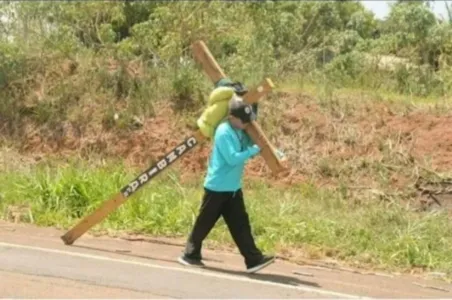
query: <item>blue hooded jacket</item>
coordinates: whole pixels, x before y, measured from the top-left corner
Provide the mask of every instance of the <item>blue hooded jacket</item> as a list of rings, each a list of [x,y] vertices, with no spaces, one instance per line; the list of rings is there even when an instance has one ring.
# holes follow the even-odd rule
[[[209,190],[220,192],[235,192],[242,188],[242,177],[245,165],[248,160],[256,155],[260,152],[260,148],[256,145],[253,142],[243,130],[236,129],[232,127],[229,121],[223,121],[216,129],[214,137],[213,147],[209,161],[207,173],[204,183],[204,187]]]

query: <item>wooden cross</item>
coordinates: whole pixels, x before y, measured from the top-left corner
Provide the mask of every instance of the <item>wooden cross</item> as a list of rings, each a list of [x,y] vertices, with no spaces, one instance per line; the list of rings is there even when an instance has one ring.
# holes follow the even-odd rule
[[[143,172],[128,184],[121,189],[116,195],[106,201],[98,208],[79,222],[78,224],[64,234],[61,238],[66,245],[70,245],[91,228],[103,220],[130,197],[153,178],[166,169],[176,161],[206,139],[206,137],[199,130],[192,135],[169,152],[154,165]],[[278,173],[285,169],[275,154],[274,148],[266,137],[257,123],[253,122],[245,129],[252,141],[261,147],[261,154],[269,166],[273,173]],[[200,41],[193,44],[193,50],[195,59],[202,65],[205,71],[214,83],[222,78],[226,77],[203,42]],[[272,90],[273,86],[272,82],[266,78],[261,84],[244,95],[244,100],[248,103],[254,103],[258,101]]]
[[[276,154],[275,149],[266,136],[259,125],[256,121],[252,121],[246,128],[245,130],[255,144],[257,144],[261,149],[261,155],[273,173],[276,174],[286,169],[285,168]],[[200,63],[204,70],[204,71],[214,83],[215,83],[227,76],[220,67],[203,41],[197,41],[192,46],[193,53],[196,60]],[[270,79],[265,79],[258,87],[243,96],[244,101],[251,104],[256,102],[263,96],[271,91],[274,86]]]

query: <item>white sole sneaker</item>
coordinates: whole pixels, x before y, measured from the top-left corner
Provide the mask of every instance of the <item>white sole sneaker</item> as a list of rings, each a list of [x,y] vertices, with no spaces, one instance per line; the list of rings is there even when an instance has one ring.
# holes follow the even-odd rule
[[[178,257],[178,259],[177,259],[179,263],[183,265],[192,267],[201,268],[205,267],[203,263],[202,265],[202,261],[200,264],[192,264],[188,261],[186,260],[181,256],[182,257]]]
[[[274,256],[273,258],[269,260],[262,264],[256,266],[252,268],[246,270],[247,273],[254,273],[266,267],[275,262],[276,258]]]

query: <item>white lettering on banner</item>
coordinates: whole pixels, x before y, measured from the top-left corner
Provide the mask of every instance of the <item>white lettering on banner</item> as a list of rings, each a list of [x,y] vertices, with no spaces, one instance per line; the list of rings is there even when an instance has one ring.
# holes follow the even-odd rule
[[[139,179],[141,184],[143,184],[147,182],[149,178],[147,174],[145,173],[143,174],[139,177]]]
[[[156,167],[153,167],[148,173],[151,178],[156,172],[157,174],[158,170]]]
[[[192,137],[187,140],[187,144],[191,149],[196,143],[196,139],[193,137]]]
[[[177,159],[178,157],[173,150],[172,152],[171,152],[167,155],[168,163],[171,163]]]
[[[124,196],[127,197],[137,190],[141,186],[147,182],[155,175],[161,170],[165,169],[167,167],[173,162],[180,156],[190,148],[192,148],[196,145],[197,141],[195,137],[191,137],[182,144],[177,147],[166,156],[166,158],[160,160],[157,164],[157,166],[142,174],[139,177],[129,184],[123,193]]]
[[[163,159],[157,163],[157,167],[161,170],[165,168],[167,165],[166,159]]]
[[[139,186],[139,182],[136,180],[131,183],[131,187],[132,191],[130,192],[135,192],[136,190]]]
[[[185,144],[183,144],[179,146],[175,149],[179,152],[178,153],[177,155],[179,156],[185,152],[186,148],[187,148]]]

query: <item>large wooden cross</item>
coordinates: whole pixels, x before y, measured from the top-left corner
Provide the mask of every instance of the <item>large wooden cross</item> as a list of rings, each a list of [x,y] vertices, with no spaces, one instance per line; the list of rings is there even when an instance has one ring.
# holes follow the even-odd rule
[[[112,212],[122,204],[139,189],[189,151],[207,138],[199,130],[192,135],[169,152],[154,165],[143,172],[111,198],[103,203],[100,207],[80,221],[78,224],[64,234],[61,238],[66,245],[71,244],[91,228],[102,221]],[[250,137],[261,149],[261,154],[271,170],[275,174],[286,169],[276,155],[275,150],[259,126],[257,122],[254,121],[246,127],[246,131]],[[206,46],[202,41],[197,41],[192,46],[194,57],[214,83],[221,79],[226,77]],[[245,94],[243,98],[247,103],[254,103],[258,101],[272,90],[273,84],[270,79],[265,79],[262,83]]]
[[[285,168],[276,154],[275,149],[266,136],[259,125],[256,121],[252,121],[246,128],[245,130],[252,140],[256,144],[261,148],[261,155],[272,172],[276,174],[284,170]],[[197,41],[192,46],[193,53],[196,60],[200,63],[203,68],[205,73],[209,76],[213,83],[217,83],[221,79],[227,77],[213,57],[211,53],[203,41]],[[271,80],[267,78],[253,90],[245,94],[243,98],[245,102],[252,104],[258,101],[263,96],[270,92],[273,88],[273,84]]]

